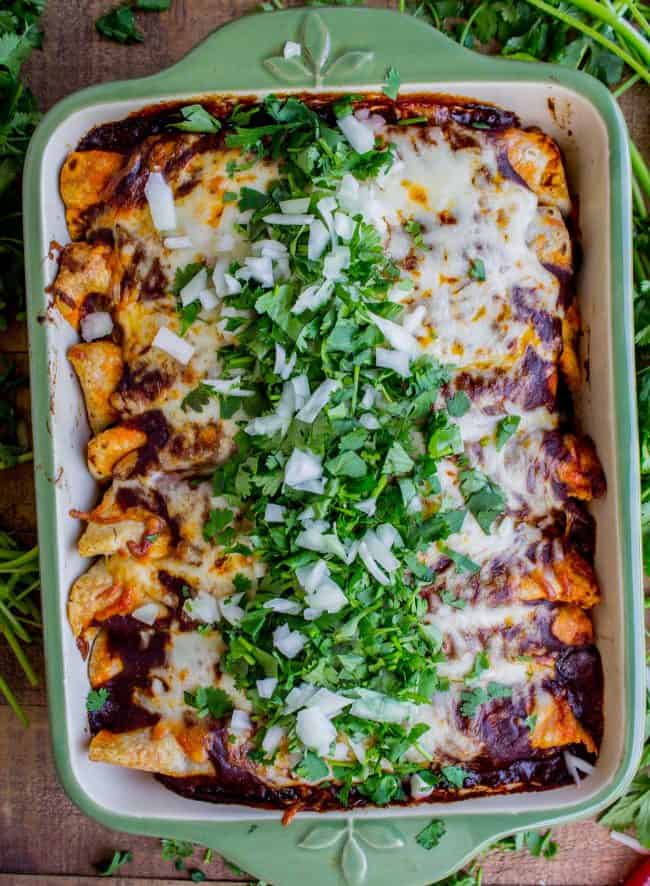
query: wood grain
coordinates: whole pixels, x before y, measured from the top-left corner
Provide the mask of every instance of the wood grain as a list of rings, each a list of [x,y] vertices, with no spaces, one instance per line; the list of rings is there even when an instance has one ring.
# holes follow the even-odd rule
[[[156,886],[188,879],[187,872],[176,872],[171,862],[162,860],[158,840],[118,834],[83,816],[66,797],[57,782],[50,751],[45,697],[42,688],[26,688],[18,669],[0,645],[0,671],[18,691],[32,724],[25,732],[0,698],[0,886],[98,886],[93,864],[110,856],[115,848],[131,849],[135,858],[111,882],[119,886]],[[43,23],[46,36],[43,50],[34,53],[28,67],[28,79],[44,110],[76,89],[98,82],[149,75],[179,59],[209,32],[231,19],[256,9],[256,0],[173,0],[170,12],[138,16],[146,39],[142,46],[124,47],[101,40],[94,31],[94,19],[114,5],[114,0],[49,0]],[[611,886],[622,881],[639,859],[633,852],[610,840],[606,831],[594,822],[579,822],[555,830],[560,850],[555,860],[534,859],[527,853],[493,853],[482,861],[485,886]],[[31,466],[25,465],[1,475],[0,526],[14,527],[27,542],[35,530],[34,501]],[[622,105],[633,137],[645,155],[650,147],[650,119],[647,88],[637,87],[624,96]],[[26,339],[21,326],[0,335],[0,351],[10,352],[22,370],[27,368]],[[220,858],[203,866],[199,850],[193,862],[208,874],[207,882],[224,886],[241,881]],[[28,652],[39,674],[44,670],[38,646]],[[370,5],[396,6],[379,0]]]

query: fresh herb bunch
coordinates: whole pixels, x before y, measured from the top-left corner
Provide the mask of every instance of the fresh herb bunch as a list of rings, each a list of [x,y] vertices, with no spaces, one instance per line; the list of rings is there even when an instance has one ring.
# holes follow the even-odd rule
[[[29,444],[27,422],[19,416],[16,407],[16,398],[19,391],[25,390],[27,383],[27,378],[18,373],[14,364],[0,354],[0,470],[31,460],[32,454],[28,449]]]
[[[37,602],[37,597],[39,588],[38,551],[36,547],[27,550],[20,548],[16,541],[8,534],[0,530],[0,634],[17,660],[29,683],[33,686],[38,685],[38,678],[26,655],[24,647],[30,643],[40,633],[41,623]],[[24,725],[28,724],[27,718],[6,680],[0,675],[0,690],[15,713]]]
[[[104,37],[118,43],[127,44],[140,43],[144,41],[144,35],[138,29],[134,11],[159,12],[168,10],[171,5],[171,0],[132,0],[132,2],[122,4],[112,9],[97,19],[95,23],[96,30]]]

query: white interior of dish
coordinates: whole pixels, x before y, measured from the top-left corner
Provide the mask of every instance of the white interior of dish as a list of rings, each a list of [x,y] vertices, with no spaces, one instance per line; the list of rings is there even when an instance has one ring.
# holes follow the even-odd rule
[[[492,102],[516,112],[524,125],[537,125],[556,139],[564,151],[572,191],[579,196],[579,215],[585,259],[577,282],[585,332],[585,358],[589,359],[590,378],[576,405],[583,430],[594,438],[608,480],[608,494],[592,508],[598,524],[596,565],[604,602],[595,611],[597,636],[605,673],[605,735],[596,770],[579,785],[542,792],[466,800],[449,804],[432,803],[411,808],[370,809],[354,812],[358,816],[489,813],[516,813],[555,809],[588,800],[612,780],[623,755],[624,732],[619,725],[626,720],[623,651],[623,594],[615,435],[612,366],[610,255],[610,191],[607,130],[595,108],[583,97],[554,83],[452,83],[406,86],[401,92],[449,93]],[[93,802],[110,812],[156,819],[179,818],[217,821],[278,817],[279,812],[190,801],[166,790],[149,775],[88,761],[85,701],[88,686],[86,670],[66,620],[66,599],[70,584],[90,565],[76,551],[80,523],[68,515],[71,508],[87,509],[95,503],[98,489],[87,471],[84,453],[89,433],[81,394],[65,355],[69,346],[76,341],[76,333],[57,315],[48,325],[49,381],[53,405],[51,424],[55,469],[57,547],[60,552],[60,575],[44,582],[46,590],[60,588],[59,612],[63,624],[64,710],[50,710],[50,717],[66,717],[71,765],[81,789]],[[95,125],[120,118],[149,102],[138,100],[102,104],[74,113],[55,131],[47,145],[42,165],[41,208],[43,243],[69,241],[58,185],[59,166],[84,133]],[[56,262],[43,256],[48,284],[56,272]],[[347,92],[364,92],[364,88],[350,87]],[[166,100],[186,97],[174,94]]]

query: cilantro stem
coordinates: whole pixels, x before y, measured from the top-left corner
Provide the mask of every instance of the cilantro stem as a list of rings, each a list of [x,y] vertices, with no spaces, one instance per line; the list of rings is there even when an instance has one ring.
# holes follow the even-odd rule
[[[650,171],[648,167],[634,143],[630,139],[630,149],[631,161],[634,175],[645,196],[650,196]]]
[[[584,23],[576,17],[559,9],[543,0],[526,0],[526,2],[549,15],[562,21],[571,27],[582,32],[620,58],[646,82],[650,84],[650,67],[643,65],[627,51],[611,40],[605,37],[596,29]],[[591,13],[594,17],[608,24],[621,36],[630,41],[639,51],[646,64],[650,66],[650,48],[645,40],[632,28],[621,28],[620,21],[616,16],[604,7],[592,0],[580,0],[574,4]],[[632,33],[638,38],[640,42],[631,39]],[[592,12],[592,7],[596,7],[597,12]],[[612,23],[616,22],[616,28]]]
[[[473,23],[477,16],[483,9],[486,5],[486,1],[480,3],[474,10],[468,19],[465,25],[458,43],[462,46],[466,46],[466,40],[470,33]]]
[[[0,631],[7,641],[16,658],[21,666],[29,682],[33,686],[38,685],[38,678],[31,665],[25,655],[24,651],[7,625],[0,624]]]
[[[646,65],[650,64],[650,46],[643,36],[621,15],[595,0],[571,0],[571,4],[606,24],[626,42],[633,46],[639,53]],[[634,3],[626,5],[634,15]],[[639,12],[645,28],[647,29],[647,23]]]
[[[622,83],[617,89],[613,90],[614,97],[619,98],[630,88],[633,86],[641,79],[639,74],[635,73]]]
[[[0,674],[0,692],[5,698],[9,705],[24,727],[28,726],[29,722],[27,717],[17,700],[14,694],[2,676]]]

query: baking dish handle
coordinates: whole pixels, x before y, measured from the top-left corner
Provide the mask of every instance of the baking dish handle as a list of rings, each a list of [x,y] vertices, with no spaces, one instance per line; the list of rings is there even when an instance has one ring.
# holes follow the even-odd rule
[[[500,67],[512,74],[511,63],[487,58],[463,48],[420,19],[388,10],[349,8],[320,8],[316,10],[296,9],[243,17],[214,32],[179,62],[154,77],[156,87],[167,94],[214,91],[214,84],[218,82],[220,90],[277,90],[285,88],[309,89],[348,86],[382,86],[389,67],[397,68],[402,83],[445,81],[453,76],[457,81],[459,62],[468,79],[489,69],[491,76],[498,76]],[[285,59],[283,51],[287,40],[294,44],[292,51],[300,54]],[[249,47],[246,64],[242,65],[241,46]]]
[[[431,816],[415,817],[367,818],[363,815],[334,819],[328,817],[297,818],[287,827],[276,821],[213,824],[204,822],[181,823],[170,836],[186,839],[209,846],[243,870],[277,886],[391,886],[406,883],[410,886],[426,886],[440,880],[468,863],[498,838],[513,831],[503,829],[505,817],[486,815],[454,815],[440,821],[442,833],[437,845],[428,850],[416,837],[432,822]],[[526,827],[525,815],[512,819],[513,829]]]

